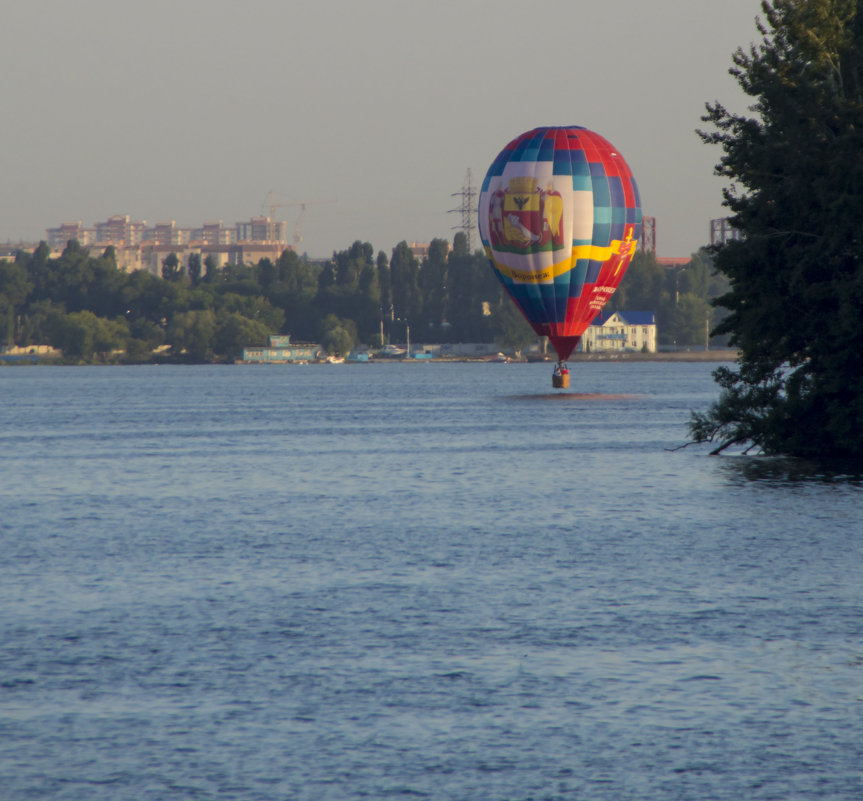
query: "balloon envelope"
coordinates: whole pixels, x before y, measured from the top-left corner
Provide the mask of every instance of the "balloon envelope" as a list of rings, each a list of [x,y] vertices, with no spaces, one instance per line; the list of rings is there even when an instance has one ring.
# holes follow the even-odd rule
[[[485,251],[499,279],[539,336],[548,336],[560,359],[566,359],[578,343],[583,333],[617,288],[631,260],[641,234],[642,216],[639,193],[630,169],[613,145],[596,133],[580,126],[540,127],[525,133],[510,142],[494,160],[483,182],[479,200],[479,228]]]

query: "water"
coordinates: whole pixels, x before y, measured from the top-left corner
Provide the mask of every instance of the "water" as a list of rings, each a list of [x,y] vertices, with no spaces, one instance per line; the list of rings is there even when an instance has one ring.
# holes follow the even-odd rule
[[[0,377],[0,798],[103,801],[122,799],[414,799],[515,801],[561,799],[858,799],[863,797],[863,478],[745,457],[709,457],[704,448],[684,447],[689,409],[703,409],[716,395],[709,364],[575,364],[572,393],[552,395],[548,365],[448,364],[257,367],[10,368]]]

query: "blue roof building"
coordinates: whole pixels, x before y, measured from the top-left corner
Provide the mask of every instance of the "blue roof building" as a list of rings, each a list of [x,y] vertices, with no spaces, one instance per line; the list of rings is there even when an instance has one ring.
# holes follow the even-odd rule
[[[632,351],[655,353],[657,349],[657,330],[654,312],[646,311],[602,311],[594,319],[583,335],[579,348],[584,352]]]

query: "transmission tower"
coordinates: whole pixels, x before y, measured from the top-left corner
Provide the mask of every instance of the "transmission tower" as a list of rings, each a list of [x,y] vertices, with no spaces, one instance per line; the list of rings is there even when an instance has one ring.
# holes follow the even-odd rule
[[[448,213],[461,213],[461,224],[453,226],[453,230],[461,230],[466,234],[468,252],[473,254],[473,235],[477,225],[475,200],[478,194],[472,183],[472,175],[470,167],[466,172],[465,182],[460,191],[452,194],[451,197],[461,197],[461,202],[459,207],[448,211]]]

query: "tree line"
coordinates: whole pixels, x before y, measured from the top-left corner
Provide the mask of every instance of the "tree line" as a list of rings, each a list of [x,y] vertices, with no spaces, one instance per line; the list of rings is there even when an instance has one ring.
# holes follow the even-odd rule
[[[50,344],[60,349],[69,361],[232,361],[240,357],[244,347],[266,344],[270,334],[289,333],[295,342],[319,342],[330,353],[345,354],[361,343],[375,348],[390,342],[452,343],[457,342],[499,342],[501,346],[519,348],[535,340],[534,333],[505,294],[481,251],[468,252],[467,237],[460,231],[452,241],[433,239],[426,258],[420,261],[403,241],[388,254],[358,240],[323,264],[285,250],[277,261],[264,258],[255,265],[231,264],[220,267],[193,254],[184,268],[175,253],[164,258],[160,277],[141,270],[130,273],[118,269],[113,247],[95,256],[73,239],[56,259],[44,242],[33,253],[19,252],[13,260],[0,261],[0,345]],[[610,308],[655,311],[661,344],[704,345],[710,297],[719,291],[706,256],[696,254],[686,268],[668,271],[651,255],[638,252]]]

